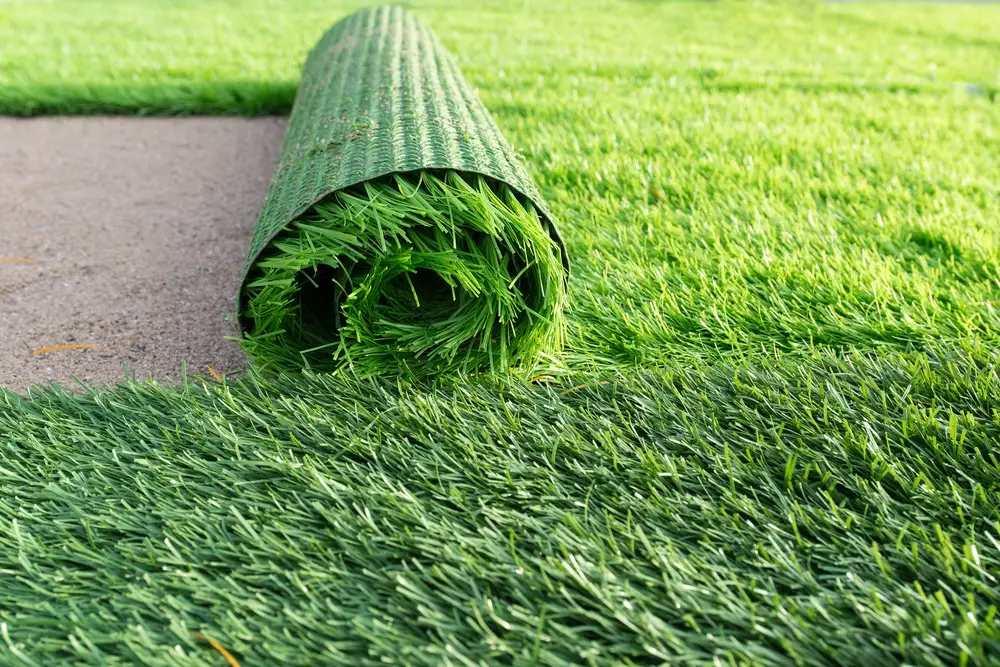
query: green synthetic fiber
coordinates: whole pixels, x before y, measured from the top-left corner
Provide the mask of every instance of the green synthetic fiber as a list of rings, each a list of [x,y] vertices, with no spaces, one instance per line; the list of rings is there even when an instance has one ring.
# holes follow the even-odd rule
[[[374,7],[345,17],[321,38],[307,60],[280,159],[251,244],[240,297],[244,349],[260,366],[271,370],[332,369],[344,363],[361,375],[400,373],[422,377],[444,373],[530,367],[544,355],[560,351],[566,294],[563,245],[545,204],[514,153],[448,53],[428,28],[399,7]]]
[[[250,377],[239,383],[134,384],[81,396],[62,391],[37,392],[25,399],[0,391],[0,665],[210,667],[226,663],[191,632],[214,638],[244,665],[576,666],[669,665],[930,667],[995,665],[1000,657],[1000,468],[994,447],[1000,436],[1000,361],[986,349],[970,353],[894,354],[725,363],[684,360],[653,372],[568,377],[545,387],[493,377],[427,386],[383,378],[360,380],[345,372]]]
[[[194,631],[220,642],[243,667],[315,665],[585,665],[983,667],[1000,664],[1000,187],[1000,4],[578,0],[408,0],[407,5],[438,33],[562,223],[572,265],[561,373],[529,383],[487,373],[416,383],[395,376],[359,379],[352,372],[257,374],[221,384],[187,377],[179,386],[129,382],[109,391],[34,390],[23,397],[0,390],[0,665],[221,667],[226,661]],[[299,112],[323,88],[299,86],[305,56],[334,19],[358,8],[354,0],[0,0],[0,113],[222,113]],[[306,156],[315,127],[303,124],[301,151],[288,152],[287,169]],[[360,114],[342,138],[378,139]],[[273,216],[275,234],[313,206]]]
[[[249,283],[247,317],[255,322],[253,331],[244,336],[244,349],[263,367],[274,370],[304,368],[329,370],[344,362],[364,376],[396,368],[418,377],[449,370],[502,369],[560,347],[565,296],[564,277],[558,250],[532,208],[522,206],[505,186],[496,194],[480,176],[470,182],[452,171],[440,178],[426,172],[415,179],[396,175],[383,183],[366,182],[354,192],[343,192],[308,216],[292,224],[288,232],[273,242],[271,252],[257,261],[260,275]]]

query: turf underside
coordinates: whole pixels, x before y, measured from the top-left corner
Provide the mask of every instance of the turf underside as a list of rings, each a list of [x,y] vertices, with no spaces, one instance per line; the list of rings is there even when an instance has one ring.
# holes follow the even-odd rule
[[[216,638],[245,664],[364,664],[395,656],[398,664],[658,664],[662,661],[701,664],[991,664],[997,663],[1000,548],[997,351],[1000,347],[1000,104],[1000,6],[604,2],[412,3],[414,10],[439,34],[505,134],[525,158],[534,181],[561,223],[572,264],[562,369],[548,388],[503,378],[428,386],[330,376],[165,389],[137,384],[87,396],[6,394],[0,407],[0,664],[213,665],[223,658],[189,632]],[[0,2],[0,112],[21,114],[48,112],[245,113],[288,109],[306,50],[354,3],[204,2],[46,2]]]

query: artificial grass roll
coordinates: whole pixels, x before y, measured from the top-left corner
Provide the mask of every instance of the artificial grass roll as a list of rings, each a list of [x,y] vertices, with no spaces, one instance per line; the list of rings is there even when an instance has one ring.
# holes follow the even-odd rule
[[[307,61],[278,164],[253,237],[240,288],[239,307],[243,346],[259,366],[276,370],[307,368],[326,370],[347,364],[363,376],[397,371],[418,376],[528,365],[561,346],[568,263],[563,243],[542,198],[493,121],[433,33],[400,7],[377,7],[359,11],[336,24],[317,44]]]

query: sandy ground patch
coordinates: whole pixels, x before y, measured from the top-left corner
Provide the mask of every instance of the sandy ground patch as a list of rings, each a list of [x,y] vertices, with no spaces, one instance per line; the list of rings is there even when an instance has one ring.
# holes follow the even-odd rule
[[[189,373],[210,376],[208,365],[222,375],[246,366],[239,345],[224,338],[235,333],[235,292],[250,238],[285,131],[285,119],[193,118],[181,119],[91,118],[0,119],[0,386],[20,391],[37,382],[74,383],[73,377],[93,386],[115,383],[126,375],[179,378],[184,361]],[[40,348],[74,345],[107,346],[88,349],[62,349],[35,355]]]

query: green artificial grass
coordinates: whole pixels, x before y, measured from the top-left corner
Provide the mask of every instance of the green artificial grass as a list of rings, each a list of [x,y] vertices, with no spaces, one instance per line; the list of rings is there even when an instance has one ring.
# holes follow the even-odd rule
[[[222,115],[277,115],[290,113],[297,86],[294,82],[271,83],[267,82],[237,81],[225,82],[137,83],[124,88],[114,84],[65,84],[35,85],[25,88],[0,86],[0,115],[13,116],[72,115],[184,115],[199,114]]]
[[[280,156],[248,250],[238,303],[244,348],[253,360],[267,370],[332,369],[345,364],[360,377],[393,373],[413,378],[485,370],[502,373],[513,367],[531,372],[544,354],[549,360],[560,351],[566,295],[565,248],[550,211],[505,138],[434,33],[403,8],[386,6],[358,11],[339,21],[317,41],[306,62]]]
[[[243,336],[243,347],[256,363],[266,370],[332,370],[346,363],[359,377],[397,372],[416,377],[489,369],[499,371],[536,361],[540,355],[560,349],[565,301],[565,278],[559,249],[533,209],[523,207],[505,185],[496,194],[482,177],[470,181],[453,171],[440,177],[425,172],[414,179],[396,175],[385,182],[366,182],[353,192],[342,191],[330,202],[317,206],[314,215],[294,222],[256,265],[259,275],[248,284],[246,318],[254,323],[250,332]]]
[[[245,381],[236,385],[190,382],[178,389],[138,384],[82,397],[60,392],[0,396],[0,660],[3,664],[222,665],[222,657],[190,633],[200,633],[221,643],[244,665],[374,665],[619,664],[918,665],[995,664],[1000,653],[997,605],[1000,600],[1000,467],[994,445],[1000,436],[1000,363],[994,351],[962,354],[816,356],[805,362],[684,363],[642,374],[568,377],[554,386],[459,381],[433,389],[378,380],[359,381],[343,373]]]
[[[1000,108],[993,97],[1000,68],[1000,7],[989,5],[698,3],[642,2],[412,3],[412,8],[440,37],[518,152],[562,226],[572,266],[563,364],[573,369],[656,367],[686,354],[863,349],[920,350],[934,342],[1000,344],[997,287],[1000,247],[997,236]],[[225,96],[242,80],[245,97],[230,109],[289,108],[305,55],[330,24],[358,6],[354,3],[281,2],[81,2],[21,2],[0,4],[0,106],[9,113],[29,109],[31,90],[42,90],[50,110],[60,89],[69,112],[84,91],[87,114],[97,111],[91,89],[98,86],[111,111],[198,111],[189,91]],[[273,96],[283,89],[287,95],[282,108]],[[219,104],[204,104],[204,112],[219,112]]]
[[[811,664],[996,664],[1000,536],[997,483],[1000,220],[1000,7],[988,5],[639,2],[413,2],[408,4],[437,33],[525,163],[561,225],[571,263],[563,352],[554,385],[538,387],[503,376],[414,385],[335,374],[170,389],[133,383],[108,393],[5,395],[0,414],[0,664],[220,665],[221,655],[189,635],[201,631],[252,664]],[[0,111],[13,114],[62,112],[249,113],[290,109],[303,58],[326,28],[357,5],[324,1],[91,2],[0,2]]]

